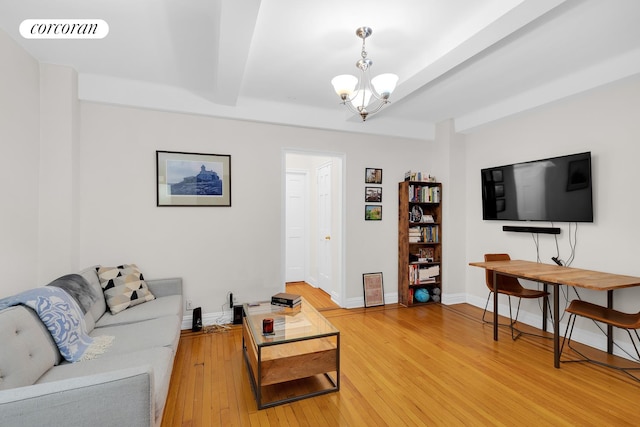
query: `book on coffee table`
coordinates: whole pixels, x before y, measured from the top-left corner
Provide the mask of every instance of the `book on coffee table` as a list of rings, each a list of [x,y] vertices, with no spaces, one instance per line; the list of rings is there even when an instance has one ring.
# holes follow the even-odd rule
[[[300,295],[281,292],[272,296],[271,300],[271,304],[274,305],[289,307],[293,308],[301,304],[301,297]]]

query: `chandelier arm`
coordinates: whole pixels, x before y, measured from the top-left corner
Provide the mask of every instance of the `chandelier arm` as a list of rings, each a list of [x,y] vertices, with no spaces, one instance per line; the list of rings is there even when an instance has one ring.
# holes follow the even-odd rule
[[[351,113],[356,114],[361,114],[348,98],[346,100],[341,103],[346,106]]]
[[[385,105],[390,103],[390,101],[386,100],[380,100],[380,103],[374,108],[370,110],[367,111],[369,111],[369,115],[372,115],[379,111]]]

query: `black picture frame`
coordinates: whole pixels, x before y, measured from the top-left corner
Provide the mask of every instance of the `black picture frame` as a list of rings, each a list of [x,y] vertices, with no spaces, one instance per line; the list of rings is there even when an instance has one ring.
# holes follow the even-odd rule
[[[370,221],[378,221],[382,220],[382,205],[365,205],[365,220]]]
[[[363,283],[364,303],[365,307],[383,306],[384,304],[383,272],[377,272],[375,273],[367,273],[363,274]]]
[[[156,199],[158,207],[173,206],[206,207],[231,207],[231,155],[166,151],[157,150],[156,155]]]
[[[365,202],[374,203],[381,203],[382,201],[382,187],[365,187]]]
[[[376,168],[365,168],[365,183],[370,184],[382,184],[382,169]]]

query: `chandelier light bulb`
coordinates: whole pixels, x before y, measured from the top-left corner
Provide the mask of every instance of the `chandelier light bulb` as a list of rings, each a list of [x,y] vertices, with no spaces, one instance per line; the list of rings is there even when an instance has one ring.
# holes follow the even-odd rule
[[[353,105],[365,107],[369,105],[372,97],[372,92],[366,89],[362,89],[355,92],[354,96],[349,99],[349,100]]]
[[[374,89],[382,98],[387,99],[395,89],[399,78],[397,75],[390,73],[384,73],[386,74],[381,74],[375,77],[370,81]]]
[[[358,83],[358,79],[354,76],[345,74],[346,75],[339,75],[333,78],[331,81],[335,91],[343,100],[349,98],[354,91]]]

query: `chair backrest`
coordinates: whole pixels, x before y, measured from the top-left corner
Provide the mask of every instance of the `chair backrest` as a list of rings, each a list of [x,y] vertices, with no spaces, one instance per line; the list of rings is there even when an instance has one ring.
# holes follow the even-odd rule
[[[502,291],[511,292],[517,292],[523,289],[517,278],[509,276],[498,275],[498,292]],[[511,259],[509,255],[510,254],[503,253],[499,254],[484,254],[484,261],[502,261]],[[486,270],[486,285],[492,292],[494,287],[493,280],[493,272],[489,270]]]

